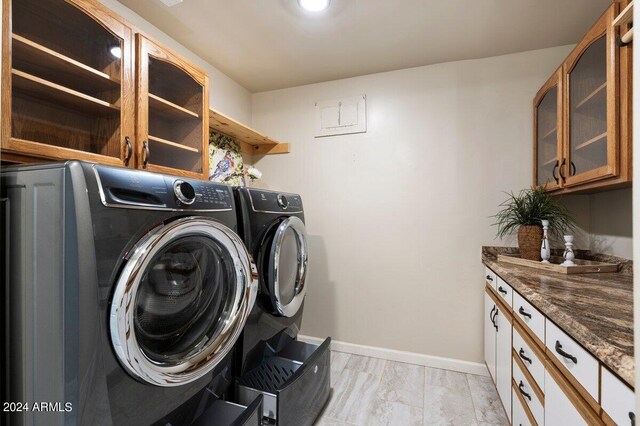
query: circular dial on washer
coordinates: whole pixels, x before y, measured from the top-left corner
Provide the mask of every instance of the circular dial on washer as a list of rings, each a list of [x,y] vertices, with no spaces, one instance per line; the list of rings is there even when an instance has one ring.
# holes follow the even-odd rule
[[[190,205],[194,203],[196,197],[195,190],[192,185],[187,182],[180,180],[176,180],[174,183],[174,192],[178,200],[183,204]]]
[[[278,194],[277,199],[277,201],[281,208],[285,209],[286,210],[289,204],[287,197],[281,194]]]

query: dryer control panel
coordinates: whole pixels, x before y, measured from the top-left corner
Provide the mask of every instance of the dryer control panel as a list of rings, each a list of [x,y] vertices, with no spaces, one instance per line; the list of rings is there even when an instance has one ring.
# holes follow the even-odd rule
[[[279,213],[301,213],[303,210],[302,200],[300,195],[296,194],[250,189],[249,188],[249,193],[253,210],[256,212]]]
[[[210,211],[219,210],[233,210],[233,196],[231,187],[221,184],[206,181],[170,176],[137,170],[133,170],[99,165],[95,165],[94,170],[98,182],[101,200],[105,206],[166,210]]]

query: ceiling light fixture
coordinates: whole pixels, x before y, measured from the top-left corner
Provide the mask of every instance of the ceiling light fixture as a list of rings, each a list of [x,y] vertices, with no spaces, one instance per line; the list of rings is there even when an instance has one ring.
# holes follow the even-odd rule
[[[314,12],[319,12],[324,10],[330,5],[330,0],[298,0],[298,5],[307,11]]]

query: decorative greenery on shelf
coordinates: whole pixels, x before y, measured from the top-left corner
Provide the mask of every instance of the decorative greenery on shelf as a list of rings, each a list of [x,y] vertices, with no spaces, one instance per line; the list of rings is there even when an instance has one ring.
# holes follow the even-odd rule
[[[525,225],[532,225],[541,226],[541,220],[549,220],[549,232],[561,237],[567,230],[574,228],[574,222],[569,212],[556,196],[554,197],[542,188],[533,188],[523,189],[517,194],[510,192],[506,193],[509,198],[499,205],[504,208],[493,217],[497,220],[493,225],[498,226],[497,236],[501,238],[507,235],[517,231],[520,226]]]

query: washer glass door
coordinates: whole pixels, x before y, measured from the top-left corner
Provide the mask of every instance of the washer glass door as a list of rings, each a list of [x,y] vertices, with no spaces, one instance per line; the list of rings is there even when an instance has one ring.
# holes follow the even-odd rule
[[[281,222],[277,228],[271,243],[268,259],[267,276],[267,282],[272,303],[276,311],[283,316],[290,317],[296,314],[303,302],[306,291],[305,285],[308,257],[305,224],[297,217],[291,216]]]
[[[249,256],[238,236],[230,229],[218,222],[206,218],[192,217],[178,220],[157,228],[142,239],[132,251],[117,282],[112,303],[110,323],[112,342],[120,361],[130,373],[140,380],[160,386],[176,386],[196,380],[212,370],[232,348],[240,333],[255,299],[256,285]]]

